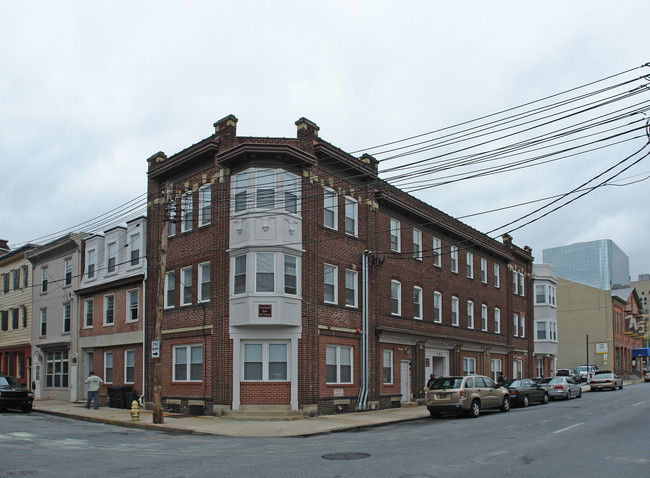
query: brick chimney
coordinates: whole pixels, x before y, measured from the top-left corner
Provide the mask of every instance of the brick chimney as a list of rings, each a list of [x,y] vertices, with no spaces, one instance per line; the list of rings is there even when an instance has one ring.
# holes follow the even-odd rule
[[[318,135],[319,127],[313,122],[304,117],[302,117],[295,122],[297,129],[297,137],[299,141],[301,149],[309,153],[313,154],[313,145]]]
[[[222,151],[232,148],[234,145],[234,139],[236,135],[236,127],[238,120],[234,115],[230,114],[214,123],[215,130],[215,134],[220,140],[220,145],[219,150]]]

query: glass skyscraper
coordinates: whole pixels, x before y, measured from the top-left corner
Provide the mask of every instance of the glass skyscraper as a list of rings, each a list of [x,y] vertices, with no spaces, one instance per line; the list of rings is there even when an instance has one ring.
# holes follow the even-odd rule
[[[543,250],[543,262],[552,265],[555,269],[557,276],[569,280],[600,289],[609,290],[616,286],[629,286],[630,282],[629,269],[629,258],[612,240],[605,239],[588,242],[577,243]]]

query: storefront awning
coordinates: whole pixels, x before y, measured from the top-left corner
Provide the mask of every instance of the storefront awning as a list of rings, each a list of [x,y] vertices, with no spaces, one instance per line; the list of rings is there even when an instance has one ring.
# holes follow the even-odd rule
[[[650,348],[635,348],[633,349],[632,350],[632,357],[650,357]]]

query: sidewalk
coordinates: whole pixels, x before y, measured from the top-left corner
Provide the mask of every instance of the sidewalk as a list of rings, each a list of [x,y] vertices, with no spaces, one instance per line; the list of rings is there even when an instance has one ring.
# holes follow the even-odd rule
[[[132,421],[130,410],[104,407],[97,409],[86,409],[83,404],[51,400],[37,400],[34,404],[33,412],[67,417],[87,421],[175,433],[227,436],[254,437],[287,437],[316,435],[378,426],[430,417],[426,407],[420,406],[323,416],[287,421],[244,421],[212,416],[193,416],[165,413],[163,424],[154,424],[152,411],[141,409],[140,421]]]

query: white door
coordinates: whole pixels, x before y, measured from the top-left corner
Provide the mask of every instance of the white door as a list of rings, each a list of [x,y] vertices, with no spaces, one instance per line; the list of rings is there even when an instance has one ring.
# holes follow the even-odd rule
[[[89,375],[91,370],[92,372],[93,370],[93,352],[86,352],[85,355],[85,360],[84,381]],[[84,383],[84,396],[87,397],[87,394],[89,386],[88,384]]]
[[[401,401],[406,402],[411,401],[410,374],[410,361],[403,360],[401,363],[401,392],[402,396]]]
[[[41,364],[35,361],[34,366],[34,385],[33,390],[35,399],[40,399],[41,395]]]

